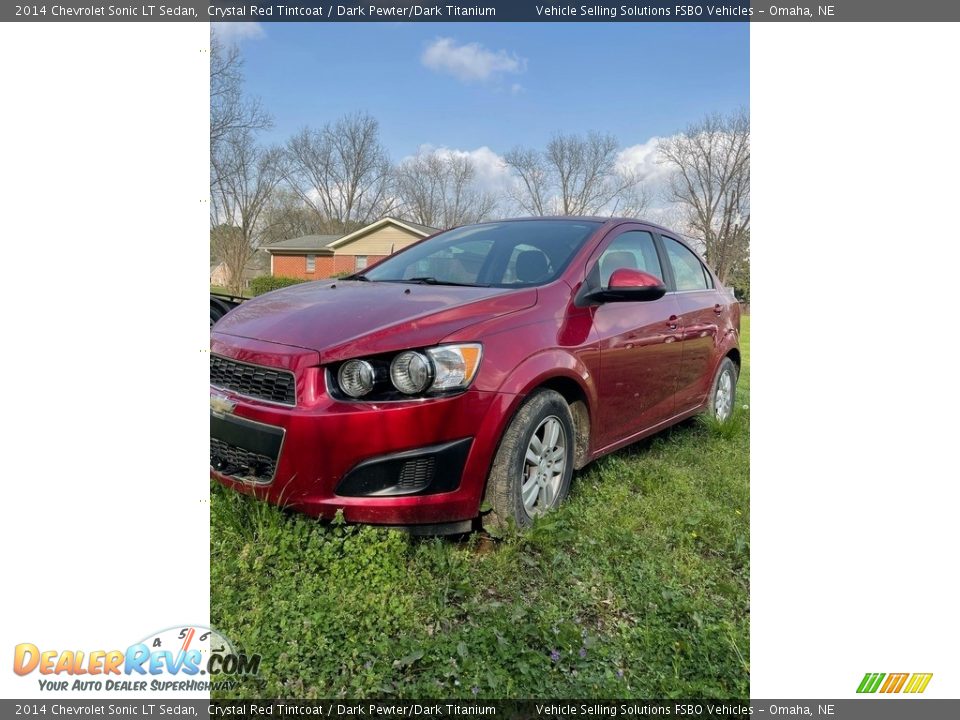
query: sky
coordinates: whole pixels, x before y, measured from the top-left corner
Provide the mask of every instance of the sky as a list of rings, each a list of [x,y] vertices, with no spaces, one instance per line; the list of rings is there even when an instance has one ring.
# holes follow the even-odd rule
[[[379,119],[382,141],[396,162],[425,146],[470,154],[477,165],[481,181],[494,186],[503,179],[498,157],[518,145],[542,148],[554,134],[597,131],[614,135],[622,146],[621,163],[647,174],[656,174],[653,150],[657,138],[675,134],[709,112],[727,113],[749,105],[749,23],[330,23],[226,23],[213,26],[224,39],[239,42],[245,59],[246,86],[274,117],[274,128],[263,135],[263,141],[281,143],[303,126],[319,127],[349,112],[364,111]]]

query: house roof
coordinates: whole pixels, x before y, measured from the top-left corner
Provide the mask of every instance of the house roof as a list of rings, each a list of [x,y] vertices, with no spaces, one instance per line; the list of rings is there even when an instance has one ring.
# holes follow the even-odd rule
[[[296,238],[275,242],[263,248],[271,254],[278,251],[283,252],[291,252],[304,251],[333,254],[333,250],[328,246],[332,243],[340,239],[345,236],[339,235],[307,235]]]
[[[380,220],[365,226],[351,233],[349,233],[335,240],[329,244],[329,248],[336,248],[349,243],[363,236],[388,224],[397,226],[423,238],[433,234],[439,231],[438,229],[420,224],[397,219],[392,217],[385,217]]]
[[[437,228],[390,217],[385,217],[380,220],[374,222],[345,235],[309,235],[277,242],[265,247],[266,251],[272,254],[278,253],[282,254],[289,253],[307,252],[313,254],[333,254],[334,250],[386,225],[391,224],[423,238],[438,232]]]
[[[404,220],[399,222],[424,234],[424,236],[431,235],[438,232],[441,229]]]

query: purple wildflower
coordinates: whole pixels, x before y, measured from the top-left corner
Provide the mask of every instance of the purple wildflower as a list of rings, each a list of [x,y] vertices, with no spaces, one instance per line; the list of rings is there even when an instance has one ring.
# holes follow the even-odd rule
[[[587,655],[587,651],[585,647],[582,647],[579,651],[579,657],[582,659],[586,658]]]
[[[560,652],[555,649],[551,651],[550,656],[551,660],[555,663],[559,661],[560,659]]]

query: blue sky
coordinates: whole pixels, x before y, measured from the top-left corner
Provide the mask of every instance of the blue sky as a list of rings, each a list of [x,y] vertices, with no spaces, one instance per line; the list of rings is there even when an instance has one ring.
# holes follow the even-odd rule
[[[749,23],[557,23],[553,24],[411,23],[303,23],[234,24],[222,30],[240,38],[246,63],[247,90],[260,97],[276,122],[265,140],[281,142],[303,125],[320,126],[348,112],[363,110],[380,120],[383,142],[395,160],[414,153],[421,144],[467,151],[485,147],[500,155],[516,145],[542,147],[554,133],[598,131],[615,134],[623,147],[640,145],[657,136],[670,135],[709,112],[728,112],[749,103]]]

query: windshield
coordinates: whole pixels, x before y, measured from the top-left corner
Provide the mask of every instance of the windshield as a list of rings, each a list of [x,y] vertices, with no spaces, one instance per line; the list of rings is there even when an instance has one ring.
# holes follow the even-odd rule
[[[456,228],[397,253],[357,277],[373,281],[501,287],[521,287],[541,285],[555,280],[589,236],[601,223],[593,221],[552,219],[488,223]]]

